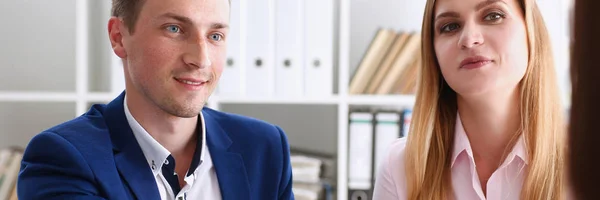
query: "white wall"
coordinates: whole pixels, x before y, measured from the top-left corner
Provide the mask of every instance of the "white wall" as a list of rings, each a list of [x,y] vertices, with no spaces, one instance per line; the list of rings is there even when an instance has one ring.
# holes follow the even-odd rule
[[[108,36],[107,24],[110,17],[111,0],[88,0],[89,14],[89,48],[88,55],[89,61],[89,90],[93,92],[109,92],[111,89],[111,57],[115,54],[112,50]]]
[[[571,0],[537,0],[540,11],[541,11],[551,38],[554,56],[554,59],[557,70],[557,74],[559,81],[559,86],[563,96],[563,102],[570,104],[570,81],[569,77],[570,49],[570,45],[569,41],[570,35],[569,16]]]
[[[2,27],[0,31],[0,91],[6,91],[20,92],[24,91],[35,92],[75,92],[75,67],[76,63],[75,54],[75,0],[60,0],[56,1],[36,0],[20,0],[16,1],[2,0],[0,4],[0,23]],[[75,113],[74,102],[57,102],[53,103],[35,102],[0,102],[0,148],[8,146],[19,146],[24,147],[34,135],[47,128],[72,118]]]
[[[74,103],[64,102],[45,102],[41,103],[37,102],[2,102],[0,105],[0,148],[11,146],[25,147],[33,136],[48,128],[59,124],[74,117]]]
[[[25,90],[30,91],[75,91],[75,0],[59,0],[55,1],[39,0],[1,0],[0,5],[0,23],[2,27],[0,34],[0,65],[2,72],[0,76],[0,90],[7,91]]]

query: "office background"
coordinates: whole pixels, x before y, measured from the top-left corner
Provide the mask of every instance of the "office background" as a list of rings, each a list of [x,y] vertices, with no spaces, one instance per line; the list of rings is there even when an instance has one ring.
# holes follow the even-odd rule
[[[354,173],[349,165],[352,147],[349,135],[352,123],[349,113],[356,111],[371,112],[375,110],[397,111],[401,114],[395,121],[403,121],[403,111],[411,108],[415,97],[410,94],[351,94],[350,82],[372,49],[377,33],[382,29],[418,33],[420,29],[425,0],[414,0],[232,0],[232,30],[234,39],[230,40],[228,63],[219,87],[207,106],[224,111],[242,114],[265,120],[281,126],[285,130],[294,153],[321,158],[327,166],[319,175],[333,196],[319,195],[320,198],[347,199],[354,195],[352,187],[363,188],[361,184],[348,184]],[[82,114],[94,103],[106,103],[118,95],[124,87],[120,62],[111,51],[106,28],[110,7],[110,0],[19,0],[0,2],[0,24],[4,27],[0,33],[0,148],[15,147],[24,148],[33,136],[43,130]],[[550,32],[563,100],[567,108],[570,95],[568,74],[569,52],[569,13],[572,0],[537,0]],[[357,151],[372,151],[361,145]]]

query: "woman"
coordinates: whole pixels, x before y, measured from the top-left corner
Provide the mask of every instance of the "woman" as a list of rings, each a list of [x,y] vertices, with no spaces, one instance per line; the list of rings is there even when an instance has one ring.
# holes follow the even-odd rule
[[[393,143],[388,156],[383,162],[376,179],[374,194],[375,200],[400,199],[418,200],[465,199],[517,199],[538,200],[563,199],[564,135],[563,124],[549,38],[544,22],[534,0],[427,0],[422,30],[422,57],[424,65],[420,73],[419,87],[410,132],[407,140],[401,139]]]

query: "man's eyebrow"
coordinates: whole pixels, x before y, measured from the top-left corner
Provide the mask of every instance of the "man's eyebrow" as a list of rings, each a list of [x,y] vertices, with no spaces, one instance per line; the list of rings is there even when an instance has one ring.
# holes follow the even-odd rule
[[[229,25],[228,25],[224,23],[214,23],[210,25],[211,29],[225,29],[229,28]]]
[[[166,13],[156,18],[160,19],[164,18],[173,19],[182,23],[191,25],[194,24],[192,20],[190,18],[173,13]],[[215,22],[216,23],[212,23],[210,26],[211,29],[224,29],[229,28],[229,25],[225,23]]]
[[[173,13],[167,13],[163,14],[156,18],[160,19],[163,18],[168,18],[173,19],[185,24],[193,24],[191,19],[187,17],[183,16]]]

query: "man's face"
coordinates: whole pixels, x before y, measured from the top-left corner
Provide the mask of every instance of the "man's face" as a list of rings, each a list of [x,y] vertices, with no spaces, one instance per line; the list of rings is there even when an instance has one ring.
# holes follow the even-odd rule
[[[139,95],[143,100],[155,105],[167,113],[180,117],[192,117],[197,116],[216,86],[221,75],[225,60],[226,52],[226,40],[228,32],[229,12],[229,4],[227,0],[145,0],[135,24],[135,32],[121,31],[124,55],[118,55],[125,60],[125,73],[128,94]]]

